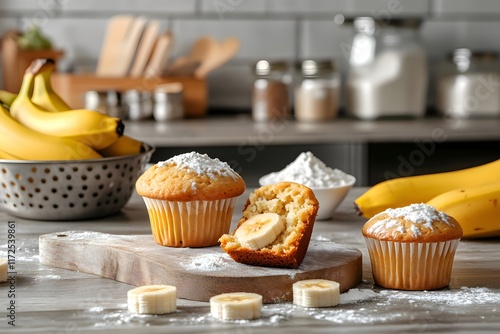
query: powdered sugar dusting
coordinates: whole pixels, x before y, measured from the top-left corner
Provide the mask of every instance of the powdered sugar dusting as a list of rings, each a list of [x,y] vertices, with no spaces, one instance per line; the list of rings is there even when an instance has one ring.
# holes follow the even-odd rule
[[[353,184],[355,180],[353,176],[346,173],[338,169],[333,169],[327,166],[310,152],[303,152],[291,163],[282,170],[278,172],[271,173],[261,178],[261,184],[266,185],[286,181],[296,182],[312,188],[321,188],[343,186]]]
[[[417,237],[421,235],[421,228],[427,228],[431,230],[434,230],[433,222],[440,220],[450,225],[449,216],[442,212],[440,212],[433,207],[422,203],[418,204],[412,204],[408,206],[392,209],[388,209],[374,216],[373,219],[387,214],[388,218],[377,221],[366,231],[371,234],[377,234],[393,228],[392,235],[393,237],[407,233],[413,234],[411,236]],[[408,231],[406,229],[396,218],[403,218],[404,220],[413,222]]]
[[[444,213],[440,212],[433,207],[423,203],[418,204],[412,204],[404,207],[392,209],[388,209],[382,212],[393,218],[403,218],[406,220],[425,225],[431,228],[433,221],[440,220],[444,221],[445,223],[449,224],[448,216]]]
[[[210,158],[207,154],[200,154],[193,151],[193,152],[177,155],[165,161],[159,162],[156,164],[160,167],[176,165],[180,168],[190,169],[198,175],[209,175],[210,178],[214,178],[217,176],[233,177],[231,178],[236,179],[240,176],[225,162],[223,162],[216,158],[214,159]]]
[[[225,253],[208,253],[206,254],[201,254],[188,260],[178,263],[185,269],[191,271],[197,271],[204,272],[217,271],[223,268],[227,267],[228,260],[232,264],[233,260]]]

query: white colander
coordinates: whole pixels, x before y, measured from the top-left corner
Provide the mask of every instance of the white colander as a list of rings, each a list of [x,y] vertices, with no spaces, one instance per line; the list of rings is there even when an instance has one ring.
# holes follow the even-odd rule
[[[119,211],[128,201],[134,190],[135,182],[144,170],[154,150],[152,146],[144,145],[144,152],[136,155],[85,160],[71,161],[36,161],[14,160],[0,160],[0,210],[18,217],[37,220],[74,220],[91,219],[110,215]]]

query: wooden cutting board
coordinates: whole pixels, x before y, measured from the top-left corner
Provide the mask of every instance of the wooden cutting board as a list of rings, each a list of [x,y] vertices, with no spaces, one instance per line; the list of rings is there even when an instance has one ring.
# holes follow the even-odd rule
[[[138,77],[143,75],[147,64],[151,56],[156,40],[157,40],[160,28],[160,20],[152,20],[147,26],[144,31],[143,35],[138,45],[137,52],[130,71],[130,76],[134,77]]]
[[[146,17],[137,17],[132,24],[121,47],[120,53],[116,59],[114,69],[115,67],[114,73],[111,73],[111,76],[124,77],[128,75],[138,48],[139,43],[147,22]]]
[[[155,243],[151,235],[115,235],[84,231],[68,231],[42,235],[39,239],[40,262],[45,265],[98,275],[136,286],[155,284],[169,284],[177,287],[178,298],[201,301],[208,301],[210,297],[221,293],[241,291],[262,294],[265,304],[292,301],[292,284],[298,280],[317,278],[329,279],[339,282],[341,292],[356,286],[362,279],[362,254],[358,249],[328,241],[311,240],[310,246],[302,264],[299,269],[270,268],[244,265],[234,261],[218,246],[203,248],[173,248],[161,246]]]
[[[156,42],[149,60],[143,74],[147,77],[161,76],[167,65],[171,49],[173,45],[173,41],[174,39],[172,33],[168,32],[159,36]]]
[[[123,51],[123,45],[129,31],[134,23],[135,19],[132,15],[118,15],[111,18],[108,22],[105,35],[97,65],[96,74],[100,76],[115,76],[116,71],[117,61]]]

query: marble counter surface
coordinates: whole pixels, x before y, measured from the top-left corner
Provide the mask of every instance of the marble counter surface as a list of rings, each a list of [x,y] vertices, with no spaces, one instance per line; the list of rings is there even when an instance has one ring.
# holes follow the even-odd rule
[[[1,212],[0,257],[7,257],[7,234],[15,235],[15,246],[14,281],[0,284],[0,333],[83,333],[98,332],[121,333],[288,333],[368,333],[434,332],[497,333],[500,326],[500,264],[498,255],[500,239],[461,241],[455,259],[450,286],[441,290],[409,292],[383,289],[374,285],[366,248],[360,230],[365,220],[354,215],[352,202],[364,189],[355,187],[337,210],[331,220],[316,222],[312,239],[329,240],[359,248],[363,254],[363,280],[360,285],[341,295],[341,303],[337,307],[321,309],[306,309],[289,303],[264,305],[260,320],[221,322],[210,316],[208,303],[185,300],[178,300],[177,313],[159,316],[140,316],[129,313],[126,308],[126,293],[132,286],[112,280],[76,272],[44,266],[39,263],[38,246],[38,237],[43,234],[71,230],[83,230],[119,234],[150,234],[150,229],[147,214],[142,200],[135,195],[120,213],[103,219],[73,222],[30,221],[13,217]],[[247,195],[238,199],[233,222],[234,226]],[[15,328],[8,324],[14,314]],[[16,310],[12,313],[8,308],[13,304]]]

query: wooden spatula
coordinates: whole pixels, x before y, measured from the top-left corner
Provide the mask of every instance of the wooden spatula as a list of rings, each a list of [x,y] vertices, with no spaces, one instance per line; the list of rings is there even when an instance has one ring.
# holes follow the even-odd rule
[[[221,43],[216,46],[204,59],[200,66],[196,69],[194,73],[195,77],[200,78],[204,78],[210,72],[226,63],[235,56],[238,51],[240,46],[240,41],[236,38],[228,38]]]
[[[156,20],[152,20],[146,27],[139,43],[135,57],[130,72],[130,76],[134,77],[138,77],[143,75],[155,45],[155,43],[158,38],[160,27],[160,21]]]

